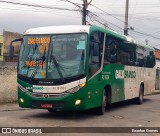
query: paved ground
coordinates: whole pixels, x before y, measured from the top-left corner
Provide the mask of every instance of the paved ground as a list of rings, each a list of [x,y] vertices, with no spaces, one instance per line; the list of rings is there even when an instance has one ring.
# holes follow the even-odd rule
[[[146,96],[143,105],[137,105],[132,102],[133,101],[128,101],[115,104],[111,104],[106,111],[105,115],[101,116],[94,115],[93,113],[89,112],[67,112],[47,113],[49,112],[45,110],[31,109],[20,109],[17,104],[11,104],[1,105],[0,108],[0,127],[160,127],[160,105],[159,107],[160,99],[160,94],[156,95],[154,95]],[[99,135],[116,136],[118,135],[125,136],[160,136],[160,132],[159,134],[153,133],[141,133],[129,134],[131,133],[125,134],[111,134],[107,133],[95,134],[91,134],[87,133],[82,135],[89,135],[95,136]],[[72,135],[77,135],[79,136],[83,134],[81,133],[73,133],[67,134],[59,133],[57,134],[53,133],[56,135]],[[48,135],[50,134],[45,134]]]

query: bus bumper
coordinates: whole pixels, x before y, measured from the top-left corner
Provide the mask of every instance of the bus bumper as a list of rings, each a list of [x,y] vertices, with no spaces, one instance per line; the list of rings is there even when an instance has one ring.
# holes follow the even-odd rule
[[[25,108],[30,108],[45,109],[49,109],[62,110],[85,110],[87,107],[84,106],[83,101],[86,101],[83,97],[81,90],[73,94],[69,94],[66,96],[59,98],[39,98],[30,96],[28,93],[24,92],[19,89],[18,90],[18,102],[20,107]]]

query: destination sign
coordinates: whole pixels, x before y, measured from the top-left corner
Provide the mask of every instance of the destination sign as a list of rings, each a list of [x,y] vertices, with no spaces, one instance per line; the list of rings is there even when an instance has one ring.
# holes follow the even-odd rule
[[[43,37],[37,38],[33,37],[35,38],[28,38],[28,45],[37,44],[49,44],[50,42],[50,37]]]
[[[25,61],[25,66],[29,67],[36,66],[46,66],[46,62],[44,61],[43,63],[40,61],[35,62],[37,61]]]

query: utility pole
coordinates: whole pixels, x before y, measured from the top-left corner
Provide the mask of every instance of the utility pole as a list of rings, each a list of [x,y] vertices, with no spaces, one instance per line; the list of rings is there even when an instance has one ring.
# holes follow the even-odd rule
[[[82,25],[86,25],[86,21],[87,13],[88,12],[87,9],[88,5],[90,5],[92,1],[92,0],[89,1],[91,2],[87,2],[87,0],[83,0],[83,4],[81,5],[84,7],[79,6],[79,4],[72,2],[68,0],[60,0],[63,1],[68,2],[82,9]]]
[[[82,25],[86,25],[86,20],[87,12],[88,12],[87,10],[88,4],[89,6],[92,1],[92,0],[89,1],[91,2],[87,2],[87,0],[83,0],[83,4],[82,13]]]
[[[86,21],[87,11],[87,7],[88,5],[87,0],[83,0],[83,4],[82,15],[82,25],[86,25]]]
[[[129,4],[129,0],[126,0],[125,14],[125,18],[124,31],[124,35],[128,35],[128,18]]]

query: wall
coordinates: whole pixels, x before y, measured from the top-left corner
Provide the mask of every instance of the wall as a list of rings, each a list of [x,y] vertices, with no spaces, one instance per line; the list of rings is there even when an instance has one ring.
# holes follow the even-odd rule
[[[160,60],[156,60],[156,69],[160,69]]]
[[[155,89],[158,90],[160,89],[160,69],[156,69],[156,85]]]
[[[4,39],[4,52],[5,54],[9,54],[10,52],[10,44],[12,40],[17,39],[22,37],[22,34],[15,32],[4,31],[3,33]],[[14,49],[15,53],[19,53],[18,52],[20,49],[20,42],[16,42],[12,45],[14,45]]]
[[[156,68],[158,68],[159,67],[160,69],[160,50],[158,49],[155,50],[156,63]]]
[[[17,100],[17,78],[16,80],[17,67],[15,66],[5,66],[1,65],[0,68],[0,104],[12,102],[16,102]]]

